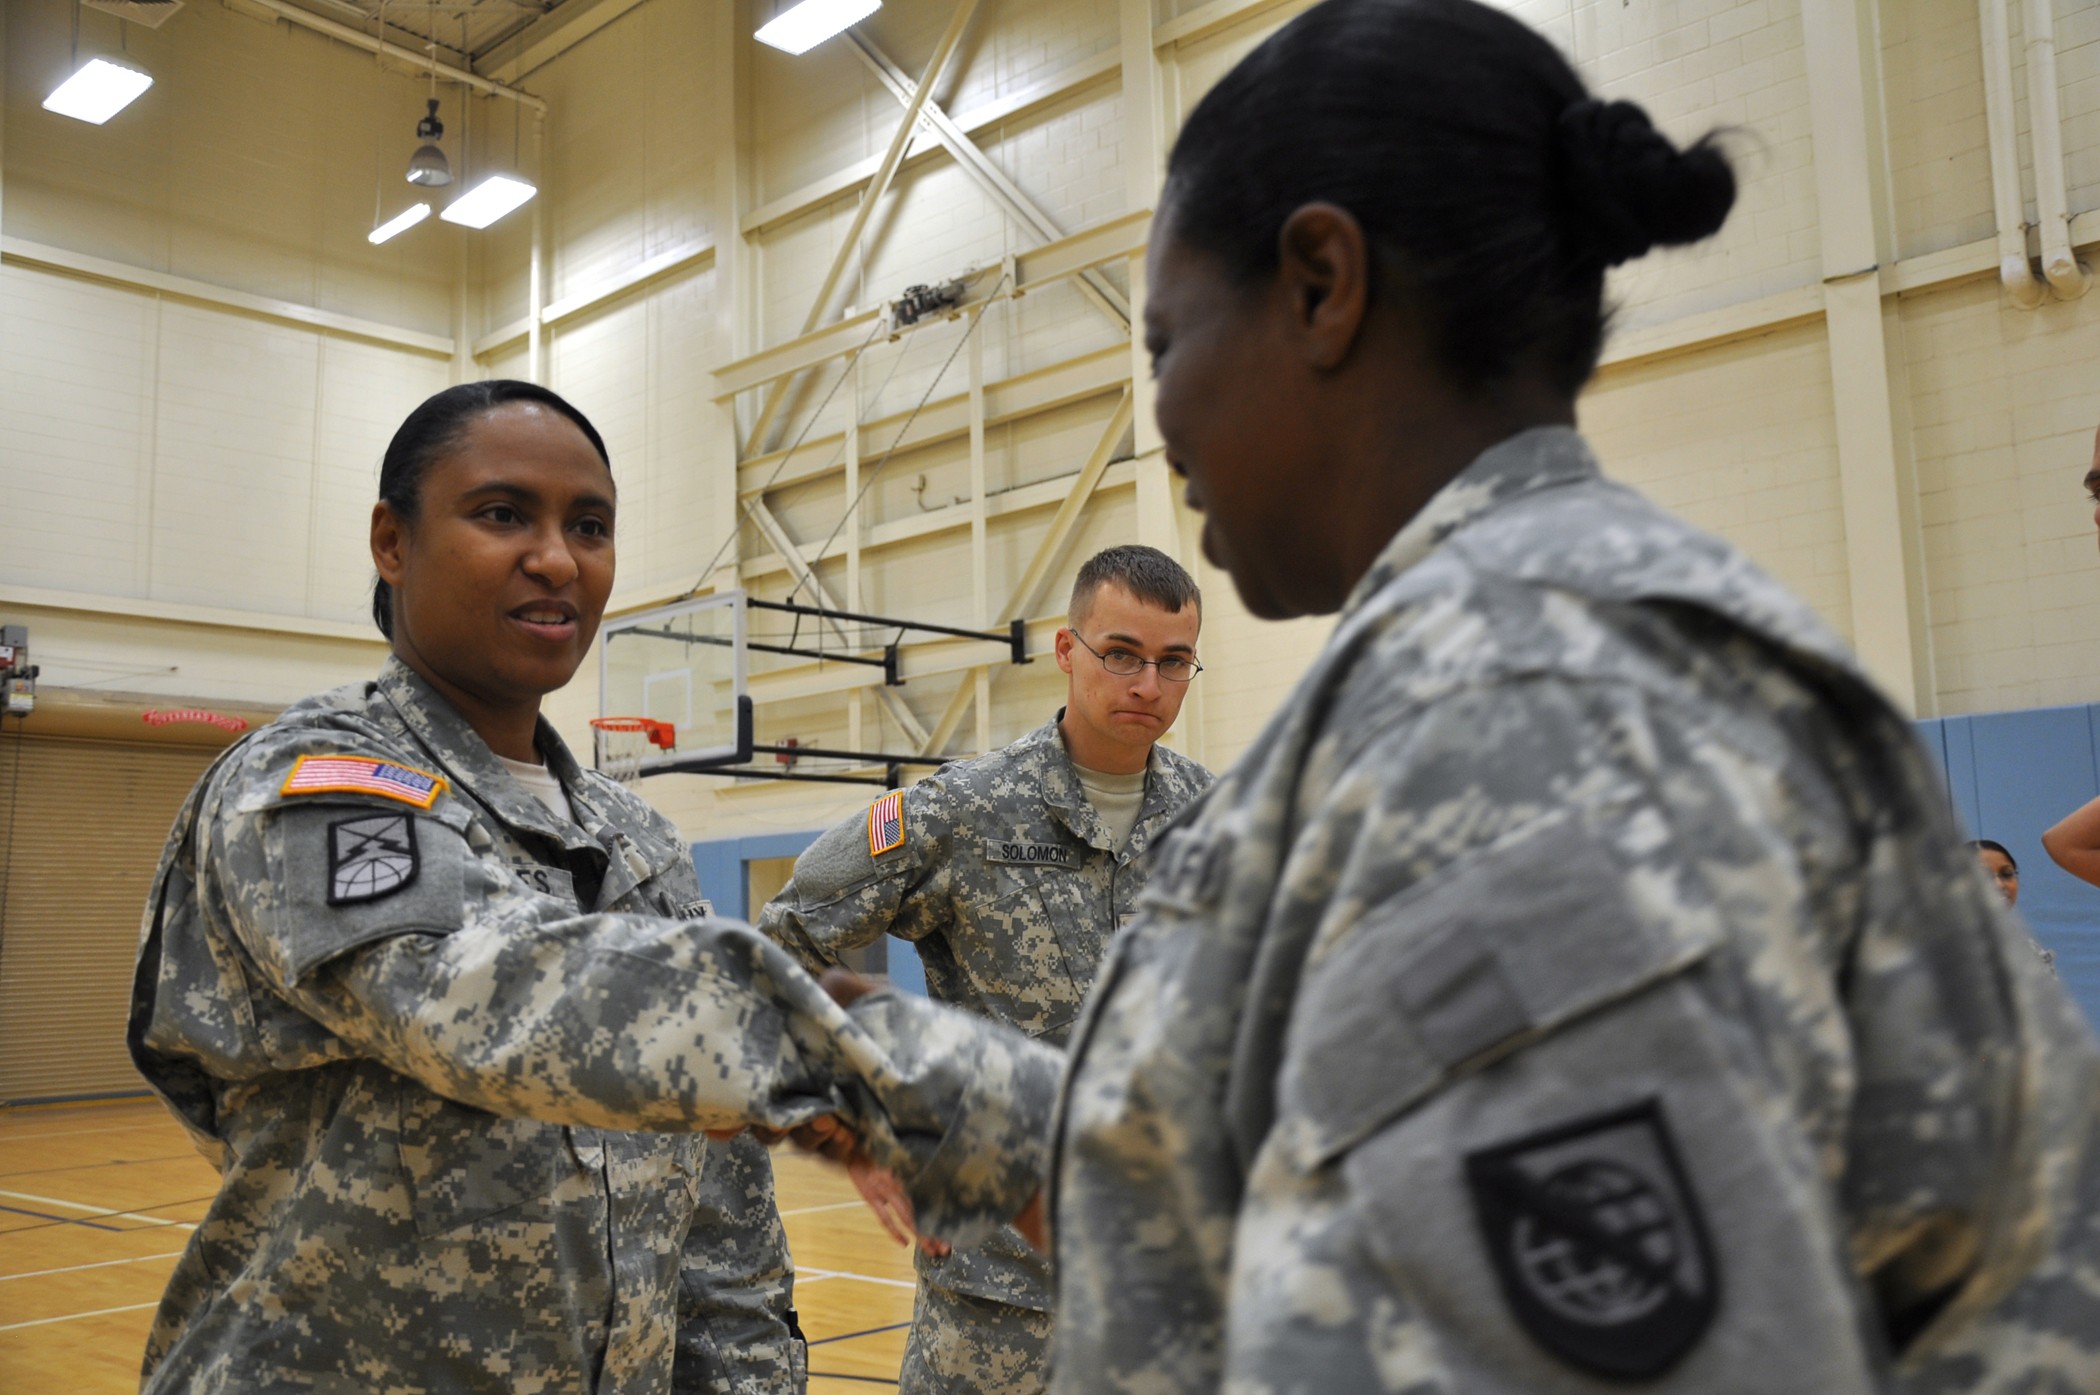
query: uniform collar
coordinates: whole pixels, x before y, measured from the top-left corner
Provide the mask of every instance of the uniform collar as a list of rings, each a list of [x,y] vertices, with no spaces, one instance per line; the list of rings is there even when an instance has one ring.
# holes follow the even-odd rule
[[[1011,749],[1033,764],[1040,779],[1043,800],[1069,831],[1093,848],[1113,852],[1114,842],[1082,787],[1060,727],[1066,710],[1061,707],[1048,723],[1018,740]],[[1138,820],[1122,853],[1125,858],[1136,857],[1193,792],[1182,788],[1161,748],[1156,742],[1148,755],[1144,798]]]
[[[1386,545],[1344,604],[1343,617],[1353,614],[1389,583],[1424,560],[1454,532],[1493,509],[1541,489],[1599,479],[1602,472],[1587,445],[1574,429],[1560,425],[1528,429],[1491,446],[1442,488]]]
[[[606,842],[604,813],[588,797],[577,761],[543,716],[537,723],[534,743],[574,807],[581,830],[560,820],[509,774],[491,749],[451,703],[424,678],[397,657],[389,656],[376,681],[376,690],[419,744],[426,748],[454,782],[511,827],[526,830],[567,848],[592,848]]]

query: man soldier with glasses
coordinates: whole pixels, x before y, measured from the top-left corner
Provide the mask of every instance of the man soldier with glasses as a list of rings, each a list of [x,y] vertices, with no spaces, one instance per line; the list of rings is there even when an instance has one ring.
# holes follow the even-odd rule
[[[1201,594],[1185,570],[1157,549],[1127,545],[1104,550],[1081,567],[1055,647],[1058,666],[1068,677],[1067,703],[1050,722],[1001,750],[944,768],[825,833],[798,858],[791,881],[761,915],[760,928],[816,972],[888,933],[915,942],[932,997],[969,1008],[1053,1045],[1064,1045],[1116,928],[1131,914],[1144,883],[1146,850],[1212,779],[1203,767],[1156,744],[1172,725],[1196,673]],[[902,1395],[1029,1394],[1042,1390],[1052,1293],[1046,1259],[1010,1228],[983,1244],[957,1252],[927,1240],[916,1257],[920,1280],[901,1378]],[[909,1232],[908,1207],[870,1196],[900,1240]]]

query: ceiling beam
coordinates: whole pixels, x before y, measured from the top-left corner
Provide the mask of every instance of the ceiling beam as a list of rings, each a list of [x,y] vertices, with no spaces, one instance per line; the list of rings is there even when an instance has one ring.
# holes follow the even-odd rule
[[[492,80],[509,83],[518,81],[642,5],[647,0],[569,0],[474,57],[475,70]]]
[[[507,97],[539,112],[547,111],[547,103],[541,98],[442,61],[433,61],[429,56],[326,18],[283,0],[239,0],[243,8],[266,11],[284,20],[370,52],[379,53],[450,81],[461,83],[490,95]]]

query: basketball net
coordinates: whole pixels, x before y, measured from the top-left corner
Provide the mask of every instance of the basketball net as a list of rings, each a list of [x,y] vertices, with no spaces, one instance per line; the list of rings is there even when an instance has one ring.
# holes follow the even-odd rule
[[[641,717],[603,717],[591,719],[594,735],[595,769],[630,787],[638,780],[644,759],[652,753],[652,748],[668,751],[676,748],[675,728],[672,724]]]

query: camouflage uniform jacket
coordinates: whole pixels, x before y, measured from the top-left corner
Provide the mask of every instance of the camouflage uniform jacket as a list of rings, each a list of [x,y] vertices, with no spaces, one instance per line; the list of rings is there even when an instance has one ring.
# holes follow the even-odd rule
[[[790,1275],[761,1153],[712,1147],[694,1131],[755,1121],[781,1127],[834,1109],[847,1119],[962,1231],[1013,1215],[1012,1185],[984,1204],[991,1170],[956,1179],[936,1152],[983,1140],[1024,1174],[1039,1150],[1057,1058],[974,1020],[889,993],[842,1011],[782,953],[743,926],[696,916],[699,893],[686,849],[668,822],[611,782],[580,769],[547,726],[537,741],[575,808],[576,825],[557,819],[509,776],[451,706],[410,669],[390,660],[378,680],[306,700],[229,752],[198,784],[172,830],[145,923],[129,1028],[134,1061],[222,1171],[221,1190],[170,1279],[144,1358],[146,1391],[566,1392],[767,1391],[800,1388],[800,1353],[782,1325]]]
[[[1138,916],[1117,940],[1071,1046],[1051,1202],[1059,1279],[1053,1386],[1061,1392],[1406,1392],[1411,1395],[1601,1392],[1905,1392],[2100,1391],[2100,1062],[2092,1035],[1980,877],[1914,733],[1807,609],[1731,549],[1604,480],[1575,432],[1542,428],[1486,451],[1387,546],[1291,701],[1162,846]]]
[[[891,797],[901,802],[899,840],[883,851],[871,818],[853,817],[824,834],[797,859],[793,878],[761,915],[758,927],[814,970],[891,933],[916,944],[933,998],[967,1008],[1047,1042],[1062,1046],[1096,975],[1105,947],[1142,892],[1150,849],[1170,822],[1211,782],[1208,770],[1162,745],[1152,748],[1140,816],[1120,853],[1085,795],[1061,735],[1062,714],[999,751],[948,766]],[[1046,1312],[1050,1304],[1047,1266],[1033,1247],[1009,1230],[979,1247],[938,1259],[918,1254],[920,1275],[938,1286]]]

